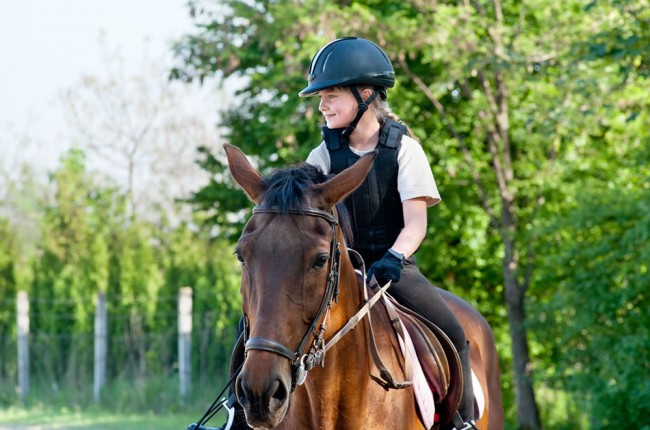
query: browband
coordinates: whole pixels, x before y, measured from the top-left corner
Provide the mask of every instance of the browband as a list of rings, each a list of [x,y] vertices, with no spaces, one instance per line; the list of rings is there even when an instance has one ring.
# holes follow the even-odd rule
[[[338,224],[338,220],[335,215],[327,211],[313,208],[308,208],[297,210],[284,210],[276,208],[270,207],[259,206],[255,206],[252,211],[253,214],[261,213],[284,214],[303,215],[314,216],[322,218],[326,220],[332,224]]]

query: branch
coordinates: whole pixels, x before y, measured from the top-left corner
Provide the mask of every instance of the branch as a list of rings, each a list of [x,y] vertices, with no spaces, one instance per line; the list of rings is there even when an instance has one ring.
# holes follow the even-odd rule
[[[500,163],[503,169],[503,173],[506,181],[512,181],[514,176],[512,166],[512,162],[509,133],[508,93],[503,73],[498,64],[495,64],[495,73],[496,95],[492,90],[490,83],[483,72],[479,70],[478,75],[489,103],[498,135],[498,142],[502,142],[502,149],[501,154],[497,153],[493,156],[501,155],[502,159]],[[503,14],[500,0],[493,0],[495,24],[487,29],[494,43],[494,51],[496,57],[503,58],[507,58],[504,52],[502,35],[503,31]],[[477,11],[482,14],[482,8]]]

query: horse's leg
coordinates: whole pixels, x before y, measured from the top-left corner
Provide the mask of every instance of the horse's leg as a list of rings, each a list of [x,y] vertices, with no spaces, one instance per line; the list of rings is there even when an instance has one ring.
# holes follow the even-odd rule
[[[483,376],[486,381],[482,383],[486,397],[486,411],[490,410],[487,416],[487,429],[492,430],[500,430],[504,428],[504,416],[502,402],[500,375],[500,370],[497,353],[492,334],[490,333],[489,339],[484,339],[484,343],[482,351],[481,362],[483,366]]]
[[[501,395],[500,378],[500,372],[497,352],[492,332],[489,325],[482,315],[465,301],[445,290],[439,289],[440,293],[457,317],[464,329],[471,346],[471,357],[472,367],[479,381],[485,397],[485,407],[483,415],[477,423],[480,430],[502,430],[504,426],[504,420]]]

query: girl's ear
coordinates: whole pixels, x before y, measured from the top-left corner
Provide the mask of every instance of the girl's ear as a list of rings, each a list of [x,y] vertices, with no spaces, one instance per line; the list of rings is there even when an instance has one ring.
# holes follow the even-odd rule
[[[361,96],[363,100],[367,100],[372,95],[373,91],[372,89],[368,88],[364,88],[360,93]]]

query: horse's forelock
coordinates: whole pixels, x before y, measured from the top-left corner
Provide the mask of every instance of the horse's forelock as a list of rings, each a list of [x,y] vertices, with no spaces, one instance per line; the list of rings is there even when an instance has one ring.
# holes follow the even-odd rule
[[[267,188],[261,200],[261,205],[269,207],[273,207],[285,213],[302,209],[308,205],[307,198],[309,188],[313,185],[323,183],[329,179],[328,175],[323,174],[320,168],[303,162],[297,165],[287,168],[278,170],[263,179]],[[348,212],[343,202],[336,205],[339,216],[339,222],[347,243],[351,243],[352,239],[352,232]]]
[[[268,176],[264,179],[267,189],[263,196],[261,201],[262,205],[276,208],[281,211],[287,212],[304,208],[307,203],[308,191],[311,185],[324,182],[327,178],[317,167],[304,163],[295,166],[279,170]]]

